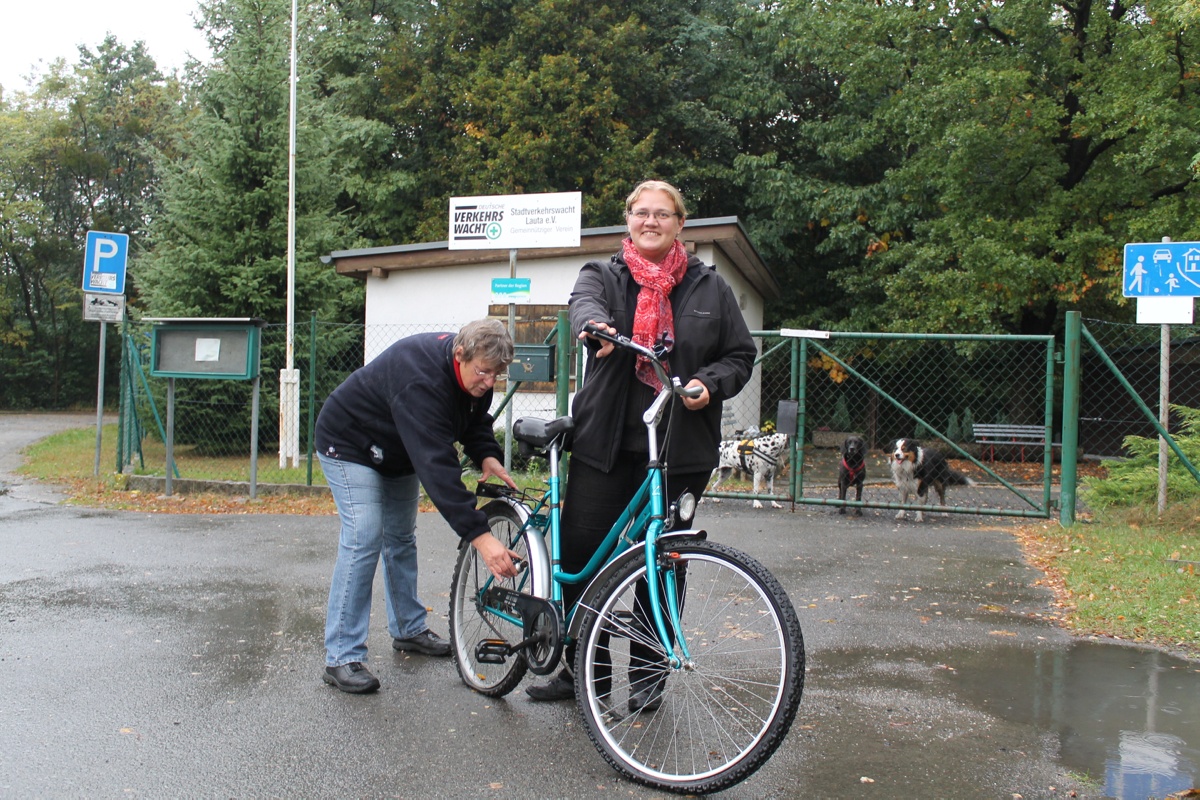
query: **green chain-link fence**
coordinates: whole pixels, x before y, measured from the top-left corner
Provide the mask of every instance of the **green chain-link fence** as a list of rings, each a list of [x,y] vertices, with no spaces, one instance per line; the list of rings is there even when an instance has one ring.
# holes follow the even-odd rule
[[[864,506],[898,509],[888,467],[890,450],[897,437],[915,438],[948,454],[956,468],[969,473],[980,486],[952,490],[951,504],[959,511],[1049,516],[1059,453],[1055,448],[1061,425],[1061,391],[1052,338],[848,333],[790,335],[777,331],[755,332],[762,353],[747,389],[725,404],[722,436],[739,440],[777,424],[781,401],[792,401],[803,428],[781,460],[772,496],[764,489],[759,497],[834,504],[839,445],[848,434],[862,435],[870,450]],[[286,328],[280,325],[265,326],[262,337],[262,371],[257,479],[261,484],[324,484],[314,459],[309,458],[312,425],[325,397],[370,354],[407,335],[458,326],[360,325],[306,320],[295,327],[293,363],[300,372],[300,463],[279,463],[278,375],[286,360]],[[177,379],[174,440],[177,478],[250,481],[250,382]],[[122,428],[118,468],[161,477],[165,472],[164,434],[166,380],[149,376],[150,324],[129,324],[123,327],[127,356],[122,371]],[[1084,349],[1077,447],[1082,460],[1120,457],[1126,435],[1154,436],[1154,428],[1096,353]],[[1149,408],[1158,409],[1161,327],[1088,321],[1087,328]],[[1200,407],[1200,327],[1172,326],[1171,402]],[[511,400],[512,416],[554,417],[564,394],[552,383],[523,384]],[[989,425],[1017,426],[1049,438],[1050,449],[1029,439],[980,441],[979,431]],[[541,343],[553,335],[554,317],[549,315],[518,332],[518,341]],[[723,488],[718,495],[751,499],[749,476]],[[506,383],[500,382],[493,411],[499,410]],[[558,362],[576,367],[578,354],[571,354]]]
[[[1140,410],[1136,401],[1107,366],[1100,354],[1090,347],[1082,351],[1079,421],[1079,446],[1081,457],[1109,458],[1126,455],[1122,445],[1126,436],[1155,437],[1157,433],[1153,425]],[[1158,415],[1163,344],[1163,329],[1161,325],[1123,324],[1087,319],[1084,323],[1088,331],[1146,406]],[[1168,327],[1169,372],[1169,403],[1200,409],[1200,326],[1173,325]],[[1179,430],[1178,416],[1172,412],[1166,429],[1173,434]]]
[[[731,402],[727,418],[754,424],[775,418],[781,400],[797,397],[803,448],[786,460],[793,472],[782,488],[799,503],[839,504],[834,495],[842,441],[851,434],[861,436],[868,446],[867,485],[862,505],[898,509],[889,469],[890,453],[896,438],[914,438],[945,453],[981,483],[977,490],[955,489],[953,502],[960,511],[1048,516],[1053,449],[1027,441],[979,441],[979,425],[1021,426],[1045,436],[1052,429],[1053,341],[1050,337],[1010,337],[844,333],[782,335],[778,332],[762,332],[763,355],[753,386]],[[1032,493],[1022,486],[1041,487]]]
[[[309,320],[294,327],[293,364],[300,372],[299,461],[289,459],[280,464],[279,372],[286,367],[286,326],[269,324],[262,329],[262,347],[257,472],[257,483],[325,485],[315,458],[310,458],[313,424],[324,400],[348,375],[363,364],[365,353],[375,354],[400,338],[422,332],[454,331],[460,326],[343,324]],[[175,478],[248,483],[251,479],[251,425],[252,385],[250,381],[175,379],[174,448]],[[167,379],[150,376],[151,323],[124,325],[125,356],[122,368],[118,470],[161,476],[166,472],[166,413]],[[531,383],[515,393],[511,403],[514,417],[555,415],[555,388]],[[499,381],[494,409],[498,408],[507,383]]]

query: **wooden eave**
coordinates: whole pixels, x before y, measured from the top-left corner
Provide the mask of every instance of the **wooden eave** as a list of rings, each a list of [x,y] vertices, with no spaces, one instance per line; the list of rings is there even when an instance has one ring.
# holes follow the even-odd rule
[[[337,274],[364,279],[368,277],[386,278],[389,273],[397,271],[490,263],[507,259],[507,252],[499,250],[450,250],[446,241],[430,243],[336,251],[320,259],[325,263],[333,265]],[[780,284],[757,253],[736,216],[688,220],[680,238],[691,252],[699,245],[716,245],[765,299],[774,299],[780,293]],[[518,263],[550,258],[576,257],[583,261],[592,256],[600,255],[607,256],[619,250],[626,233],[624,225],[582,230],[579,247],[520,249],[517,254]]]

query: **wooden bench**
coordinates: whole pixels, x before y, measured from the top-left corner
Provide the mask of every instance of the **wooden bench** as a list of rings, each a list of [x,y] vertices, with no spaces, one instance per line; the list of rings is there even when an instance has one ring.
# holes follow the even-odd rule
[[[1038,425],[985,424],[973,424],[973,435],[976,442],[984,446],[989,460],[994,462],[995,449],[996,445],[1010,445],[1020,448],[1020,461],[1025,462],[1025,447],[1046,447],[1045,427]],[[1061,446],[1051,442],[1050,447]]]

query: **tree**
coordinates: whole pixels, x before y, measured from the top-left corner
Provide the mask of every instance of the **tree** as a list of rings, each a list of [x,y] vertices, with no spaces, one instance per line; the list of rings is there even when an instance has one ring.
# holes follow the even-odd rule
[[[741,213],[746,207],[734,166],[736,153],[757,149],[782,132],[795,94],[778,86],[774,63],[759,67],[755,52],[769,36],[760,7],[737,0],[696,0],[674,4],[639,2],[604,5],[575,0],[470,0],[462,3],[426,5],[384,53],[380,75],[406,168],[418,178],[404,207],[419,209],[412,226],[397,230],[392,238],[423,239],[445,236],[445,209],[449,196],[579,190],[584,194],[584,225],[620,224],[625,195],[640,180],[656,176],[679,185],[697,215]]]
[[[83,240],[88,229],[129,233],[135,247],[145,227],[146,203],[155,179],[148,146],[164,133],[162,123],[178,98],[177,86],[164,79],[140,42],[127,48],[110,35],[94,51],[81,46],[79,63],[70,69],[59,61],[34,89],[0,106],[0,295],[0,362],[5,376],[0,405],[56,407],[86,402],[95,395],[95,357],[98,325],[81,320]]]
[[[212,65],[199,71],[190,93],[194,103],[182,108],[178,139],[157,160],[164,179],[157,197],[158,211],[150,226],[151,250],[140,264],[141,307],[159,316],[257,317],[272,322],[284,321],[287,297],[288,141],[290,5],[283,0],[216,0],[200,7],[214,57]],[[353,141],[351,127],[316,93],[316,70],[306,61],[298,91],[295,290],[297,311],[317,310],[324,318],[361,316],[361,287],[336,276],[318,260],[320,256],[355,243],[354,225],[336,206],[345,178],[339,150]]]
[[[826,77],[825,113],[802,120],[793,152],[808,150],[820,158],[792,160],[776,153],[742,157],[756,209],[774,208],[774,226],[813,232],[837,319],[824,316],[811,296],[796,317],[863,329],[1043,333],[1054,330],[1066,308],[1121,315],[1121,248],[1126,241],[1153,241],[1164,235],[1190,239],[1197,233],[1198,201],[1192,161],[1200,146],[1195,57],[1200,31],[1170,20],[1176,4],[1108,2],[910,3],[905,2],[796,2],[785,7],[792,34],[783,46],[798,70],[819,69]]]

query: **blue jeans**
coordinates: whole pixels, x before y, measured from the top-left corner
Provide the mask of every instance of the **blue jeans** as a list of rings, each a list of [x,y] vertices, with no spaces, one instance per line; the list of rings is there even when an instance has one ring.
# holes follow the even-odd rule
[[[366,662],[372,593],[376,567],[382,554],[388,628],[393,638],[409,638],[426,630],[426,606],[417,596],[418,565],[415,532],[419,493],[418,476],[386,477],[369,467],[318,455],[326,480],[331,489],[341,521],[338,554],[331,582],[325,631],[326,664],[331,667],[353,662]]]

